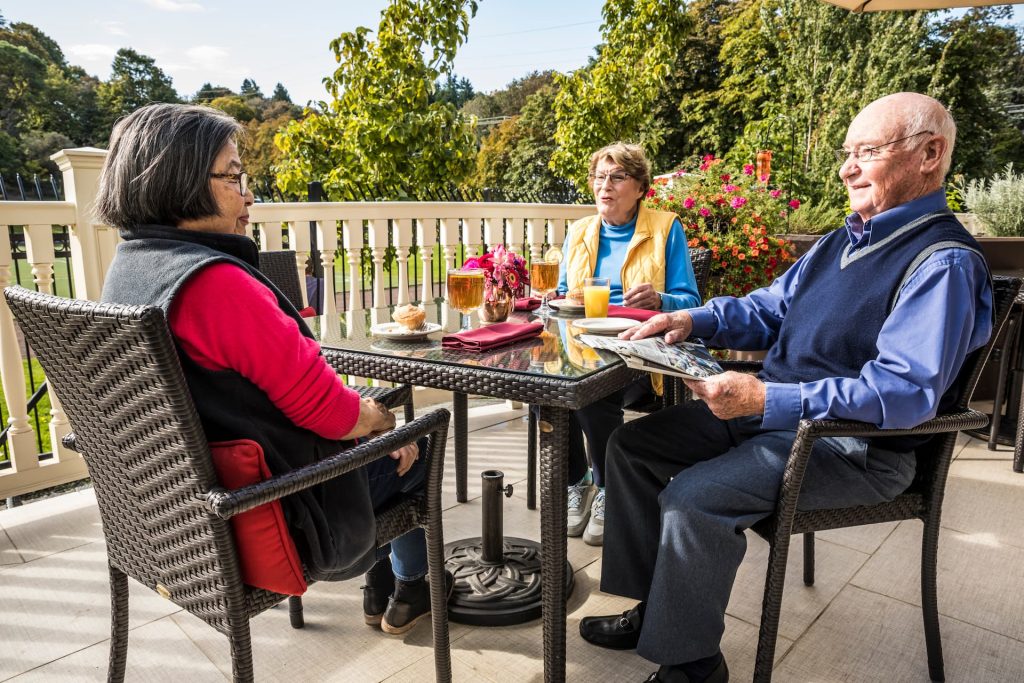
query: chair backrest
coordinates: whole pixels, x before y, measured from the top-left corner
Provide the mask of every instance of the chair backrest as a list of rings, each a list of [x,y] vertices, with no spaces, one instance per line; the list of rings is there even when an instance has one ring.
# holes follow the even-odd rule
[[[128,306],[66,299],[11,286],[4,291],[9,307],[43,368],[52,391],[58,396],[75,435],[75,446],[87,463],[100,510],[110,564],[224,631],[226,616],[244,597],[229,523],[210,514],[202,501],[217,483],[208,446],[162,311],[156,307]]]
[[[702,302],[706,299],[707,285],[711,271],[712,259],[711,261],[712,254],[710,250],[705,248],[696,248],[689,250],[691,263],[695,278],[695,282]]]
[[[954,382],[958,398],[952,410],[961,411],[967,408],[975,390],[986,362],[1007,319],[1015,298],[1020,290],[1022,279],[1013,277],[995,276],[993,280],[993,301],[994,325],[991,337],[985,345],[967,356]],[[917,449],[917,470],[911,490],[930,491],[930,496],[941,498],[951,453],[945,454],[945,450],[951,450],[956,437],[956,432],[939,434]]]
[[[304,308],[302,292],[303,283],[300,282],[296,258],[296,252],[292,250],[281,250],[277,251],[259,251],[259,269],[288,299],[297,310]]]

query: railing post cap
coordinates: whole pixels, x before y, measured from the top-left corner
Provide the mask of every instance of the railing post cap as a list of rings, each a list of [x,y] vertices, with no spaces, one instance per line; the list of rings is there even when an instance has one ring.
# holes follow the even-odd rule
[[[61,150],[50,156],[51,160],[57,163],[59,170],[63,172],[73,168],[101,168],[107,155],[107,150],[91,147],[78,148]]]

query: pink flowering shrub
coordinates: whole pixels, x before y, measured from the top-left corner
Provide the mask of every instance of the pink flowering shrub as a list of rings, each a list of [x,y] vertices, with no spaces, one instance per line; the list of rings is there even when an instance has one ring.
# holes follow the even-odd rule
[[[697,170],[688,173],[684,170],[675,171],[671,177],[655,179],[644,201],[649,208],[673,212],[680,216],[691,249],[701,247],[711,249],[713,262],[712,276],[706,297],[725,295],[741,296],[756,288],[769,284],[793,257],[793,244],[775,235],[786,230],[788,214],[800,208],[800,199],[787,196],[783,188],[769,189],[762,179],[756,178],[754,164],[745,164],[739,172],[722,168],[723,160],[707,155],[695,163]]]

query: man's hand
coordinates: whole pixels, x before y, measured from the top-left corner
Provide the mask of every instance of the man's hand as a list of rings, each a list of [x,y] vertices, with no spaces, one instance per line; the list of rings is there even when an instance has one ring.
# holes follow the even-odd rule
[[[634,286],[623,294],[623,304],[629,307],[648,310],[661,310],[661,296],[648,282]]]
[[[683,381],[696,397],[703,399],[715,416],[724,420],[742,416],[763,415],[764,411],[766,391],[765,384],[754,375],[729,371],[702,381],[684,379]]]
[[[404,446],[394,452],[390,453],[390,457],[398,461],[396,471],[399,477],[404,476],[409,470],[419,457],[419,449],[417,443],[413,443]]]
[[[640,339],[665,332],[665,339],[667,343],[673,343],[677,341],[682,341],[689,337],[692,330],[692,319],[689,313],[685,311],[678,311],[671,313],[664,313],[654,316],[644,323],[629,329],[619,334],[619,338],[627,340]]]

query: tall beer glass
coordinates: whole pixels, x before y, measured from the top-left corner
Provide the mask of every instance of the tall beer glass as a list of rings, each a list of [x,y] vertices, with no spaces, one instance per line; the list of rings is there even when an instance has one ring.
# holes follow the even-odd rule
[[[482,305],[484,294],[484,269],[460,268],[447,271],[447,301],[454,308],[460,311],[460,332],[470,330],[468,315],[475,309]]]

